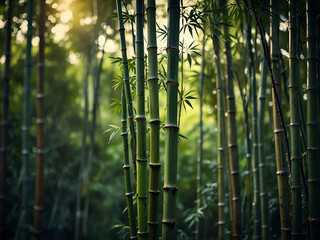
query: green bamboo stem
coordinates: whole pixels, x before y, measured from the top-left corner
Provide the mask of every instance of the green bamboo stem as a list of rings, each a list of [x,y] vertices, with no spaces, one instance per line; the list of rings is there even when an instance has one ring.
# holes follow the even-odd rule
[[[242,209],[243,213],[242,218],[242,227],[243,231],[245,229],[246,234],[251,237],[251,229],[252,225],[251,221],[252,217],[252,206],[251,185],[251,158],[252,160],[251,150],[250,145],[251,147],[250,134],[249,128],[248,109],[248,104],[245,95],[242,90],[241,84],[237,74],[236,75],[236,76],[238,83],[241,97],[244,116],[245,138],[246,160],[247,158],[246,167],[246,179],[245,183],[244,196],[242,204]]]
[[[254,192],[252,205],[253,209],[254,221],[254,226],[253,239],[261,239],[261,223],[260,200],[260,195],[259,174],[259,170],[258,147],[258,130],[257,119],[258,115],[257,108],[256,80],[255,75],[254,59],[251,42],[252,38],[251,30],[251,26],[249,22],[247,14],[246,15],[246,20],[247,26],[246,33],[248,48],[248,60],[249,68],[250,84],[251,92],[252,100],[251,98],[252,114],[252,129],[253,149],[252,147],[253,152],[252,159],[253,183]]]
[[[96,117],[98,109],[99,97],[100,81],[103,63],[105,52],[104,48],[107,40],[107,36],[106,38],[103,47],[102,53],[98,67],[96,71],[96,76],[95,74],[96,79],[94,82],[93,96],[92,119],[92,125],[90,135],[90,139],[89,152],[88,161],[87,180],[86,178],[87,184],[87,189],[85,201],[84,212],[83,216],[82,233],[84,238],[86,238],[87,232],[87,226],[89,210],[90,196],[90,191],[92,176],[92,169],[94,157],[94,143],[96,128]]]
[[[232,212],[233,210],[232,219],[232,239],[241,239],[241,203],[240,192],[239,169],[238,151],[237,140],[237,136],[236,119],[235,114],[236,114],[234,94],[233,77],[232,62],[230,41],[225,41],[225,51],[227,62],[226,94],[227,102],[227,109],[228,117],[227,115],[228,129],[227,134],[228,138],[228,142],[230,165],[230,169],[232,188]],[[224,26],[224,34],[228,34],[229,30],[227,26]],[[225,11],[224,15],[228,14]]]
[[[1,132],[1,144],[0,167],[0,239],[6,240],[7,235],[6,224],[6,205],[7,201],[6,190],[6,168],[8,149],[8,135],[9,123],[8,119],[9,103],[9,93],[10,71],[11,49],[11,44],[12,8],[13,10],[12,4],[13,0],[8,0],[6,27],[6,35],[5,58],[6,56],[5,65],[3,79],[3,84],[2,107]]]
[[[83,95],[84,101],[83,125],[82,132],[82,141],[81,156],[79,172],[78,178],[77,193],[76,207],[75,224],[75,232],[74,236],[75,236],[74,240],[79,240],[80,238],[81,233],[80,224],[82,216],[81,207],[81,195],[83,183],[83,176],[85,164],[86,156],[86,145],[87,135],[88,113],[88,80],[91,67],[91,60],[92,58],[91,53],[91,49],[89,46],[87,56],[87,62],[85,74],[84,79]]]
[[[218,141],[217,150],[218,186],[218,240],[224,240],[224,224],[225,226],[224,217],[224,164],[226,156],[225,149],[225,137],[224,118],[225,120],[224,114],[223,93],[221,73],[220,56],[220,51],[219,38],[216,36],[213,37],[213,42],[215,54],[216,74],[217,78],[216,82],[217,96],[217,129],[218,127],[217,134]]]
[[[159,224],[158,220],[159,196],[160,191],[159,188],[160,176],[160,172],[161,166],[159,157],[159,132],[160,128],[159,107],[158,84],[158,72],[157,51],[156,28],[156,7],[155,0],[148,0],[147,8],[148,36],[148,80],[150,104],[150,158],[149,189],[149,209],[148,213],[149,235],[150,240],[158,240],[158,228]]]
[[[125,35],[125,30],[123,22],[122,10],[121,5],[121,0],[117,0],[117,8],[119,24],[119,28],[121,45],[122,59],[122,63],[124,71],[124,76],[123,81],[125,85],[125,92],[128,111],[128,115],[131,138],[131,148],[132,156],[133,168],[133,172],[135,179],[137,178],[136,173],[136,135],[134,121],[133,105],[132,103],[131,90],[129,78],[129,70],[128,66],[127,53]]]
[[[42,239],[43,229],[44,188],[44,179],[45,157],[45,132],[44,126],[45,122],[44,97],[44,84],[45,78],[44,74],[45,62],[45,53],[44,55],[45,45],[44,47],[45,41],[44,36],[45,30],[46,8],[45,0],[41,0],[40,3],[39,28],[39,49],[38,60],[37,95],[37,144],[36,167],[35,197],[34,208],[34,218],[33,235],[33,239]]]
[[[127,111],[125,93],[125,86],[126,85],[122,84],[122,105],[121,103],[122,111],[122,121],[121,119],[122,125],[122,133],[121,133],[123,145],[124,163],[123,167],[124,171],[126,196],[127,204],[128,215],[130,230],[130,239],[138,239],[136,225],[136,220],[135,213],[133,205],[133,197],[134,193],[131,188],[130,171],[129,157],[128,142],[127,121]]]
[[[174,0],[168,0],[168,22],[167,51],[168,58],[167,71],[167,116],[165,128],[166,135],[165,146],[164,178],[163,196],[164,200],[163,201],[162,240],[174,240],[175,238],[174,230],[176,206],[177,185],[177,170],[178,148],[178,133],[179,129],[177,123],[177,107],[178,79],[179,44],[179,35],[180,1]]]
[[[28,23],[26,52],[25,69],[24,83],[23,90],[23,114],[22,137],[22,163],[23,167],[22,188],[22,207],[23,211],[22,215],[21,234],[21,239],[26,240],[30,238],[31,213],[30,198],[30,157],[29,153],[30,147],[29,141],[30,135],[30,91],[31,69],[32,64],[31,59],[32,58],[31,51],[32,43],[31,45],[32,35],[32,28],[33,6],[33,0],[29,0],[28,2],[27,19]]]
[[[137,108],[137,114],[136,118],[137,124],[137,197],[138,219],[138,234],[139,240],[148,239],[149,232],[148,231],[148,211],[147,207],[148,195],[147,172],[146,140],[146,126],[145,107],[144,66],[144,42],[143,36],[144,14],[144,4],[143,0],[137,0],[136,3],[136,68],[137,79],[136,84]]]
[[[270,35],[271,39],[270,50],[271,63],[274,80],[272,87],[273,112],[275,151],[276,155],[277,177],[278,184],[279,206],[280,210],[281,232],[282,240],[292,239],[291,238],[290,205],[289,197],[288,174],[286,159],[286,150],[285,140],[284,127],[281,123],[280,117],[281,97],[281,89],[280,84],[281,80],[280,52],[278,31],[279,25],[278,20],[273,16],[278,16],[278,12],[277,1],[271,0],[271,9],[270,7],[271,15],[271,24]]]
[[[309,201],[309,214],[310,238],[311,240],[320,239],[320,207],[319,203],[320,195],[320,175],[319,171],[320,167],[319,155],[320,155],[319,139],[318,98],[317,67],[317,56],[316,15],[316,1],[307,0],[306,4],[307,24],[307,124],[307,148],[308,170]]]
[[[260,180],[260,200],[261,216],[261,220],[262,240],[269,240],[269,232],[268,207],[267,188],[265,182],[267,176],[266,175],[265,151],[264,150],[264,119],[265,107],[266,91],[267,69],[267,64],[264,52],[263,51],[263,47],[262,46],[261,57],[261,68],[259,92],[258,113],[258,144],[259,164],[260,176],[259,174]]]
[[[203,37],[202,56],[201,67],[199,77],[199,100],[200,104],[199,125],[198,147],[197,164],[197,194],[196,209],[198,213],[201,207],[201,184],[202,180],[201,176],[202,170],[202,156],[203,134],[203,109],[202,111],[203,105],[203,86],[204,76],[205,56],[205,31]],[[200,218],[196,218],[195,239],[198,240],[200,239]]]
[[[292,193],[292,239],[301,239],[302,212],[301,189],[301,170],[302,158],[300,148],[301,148],[300,137],[300,125],[299,102],[300,95],[299,84],[299,53],[298,49],[299,43],[299,27],[298,8],[298,4],[297,0],[291,0],[290,3],[289,44],[290,59],[289,57],[289,69],[290,73],[289,86],[290,119],[291,141],[291,164],[292,168],[291,172],[292,178],[292,187],[291,185]]]

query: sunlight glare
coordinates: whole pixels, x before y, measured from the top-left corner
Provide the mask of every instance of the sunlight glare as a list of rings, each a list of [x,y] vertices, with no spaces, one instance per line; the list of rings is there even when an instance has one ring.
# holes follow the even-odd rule
[[[55,25],[52,29],[51,31],[54,35],[54,41],[58,42],[62,40],[65,36],[68,31],[69,31],[70,27],[68,25],[62,24],[58,23],[60,24]]]
[[[65,23],[69,22],[72,18],[72,13],[68,8],[67,10],[61,13],[61,17],[60,18],[63,23]]]

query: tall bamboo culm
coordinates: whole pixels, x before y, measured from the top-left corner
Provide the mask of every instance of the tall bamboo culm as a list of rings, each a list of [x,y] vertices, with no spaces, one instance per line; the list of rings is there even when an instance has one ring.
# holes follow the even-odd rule
[[[253,186],[254,190],[252,207],[253,207],[254,222],[254,226],[253,239],[261,239],[261,223],[260,200],[260,195],[259,174],[258,143],[258,127],[257,123],[258,119],[257,102],[257,95],[255,71],[254,60],[251,41],[252,41],[251,26],[247,14],[246,15],[246,32],[248,52],[248,59],[250,82],[251,95],[252,117],[252,140],[253,144],[252,151],[253,154],[251,159],[253,176]]]
[[[206,36],[204,30],[203,34],[202,47],[202,53],[201,58],[202,56],[201,67],[199,77],[199,99],[200,105],[199,124],[199,128],[198,145],[197,166],[197,193],[196,208],[197,212],[200,210],[201,206],[201,190],[202,176],[201,178],[202,170],[202,157],[203,135],[203,109],[202,111],[203,105],[203,84],[204,78],[205,56],[205,40]],[[195,235],[195,239],[198,240],[200,239],[200,218],[197,218],[196,221]]]
[[[178,82],[178,72],[179,50],[179,37],[180,1],[174,0],[168,0],[168,22],[167,51],[168,58],[167,71],[167,112],[165,130],[165,152],[164,173],[163,202],[162,240],[174,240],[175,238],[174,230],[176,209],[177,181],[177,170],[178,148],[178,133],[179,129],[177,123],[177,104]]]
[[[159,201],[159,197],[160,189],[159,191],[160,172],[161,166],[159,156],[159,130],[160,126],[159,109],[158,82],[158,73],[157,50],[156,27],[156,7],[155,0],[148,0],[147,8],[148,42],[148,77],[150,112],[150,158],[149,187],[149,209],[148,214],[149,236],[149,240],[158,240],[158,233],[159,221],[158,217]]]
[[[135,213],[133,205],[133,197],[134,193],[131,188],[130,170],[129,157],[128,135],[127,128],[127,109],[125,95],[125,87],[123,83],[122,86],[122,105],[121,103],[122,111],[121,109],[122,115],[122,133],[121,133],[123,145],[123,152],[124,156],[123,157],[124,163],[123,167],[124,171],[126,196],[128,215],[130,230],[130,239],[138,239],[136,225],[136,220]]]
[[[227,65],[226,73],[227,71],[226,84],[227,112],[228,113],[227,120],[228,128],[227,134],[229,151],[228,151],[230,163],[230,169],[232,189],[232,224],[232,239],[241,239],[241,203],[240,192],[239,169],[238,150],[237,141],[237,137],[236,120],[235,116],[236,114],[234,94],[233,77],[231,50],[230,42],[225,40],[225,53],[227,62],[226,67]],[[228,34],[229,30],[227,26],[224,26],[224,34]],[[227,1],[223,0],[221,6],[225,5]],[[226,16],[227,12],[224,13]]]
[[[316,1],[312,0],[307,0],[306,6],[307,16],[307,124],[307,148],[308,170],[309,201],[309,213],[310,239],[313,240],[320,239],[320,207],[319,203],[320,195],[320,175],[319,171],[320,167],[319,154],[320,154],[319,141],[319,132],[318,109],[319,111],[318,102],[317,66],[317,47],[316,24]]]
[[[137,0],[136,5],[136,73],[137,78],[136,85],[137,109],[136,122],[137,120],[137,197],[138,219],[138,234],[139,240],[148,239],[149,232],[148,231],[148,212],[147,208],[148,194],[147,167],[146,144],[146,127],[145,106],[144,65],[144,40],[143,36],[144,14],[144,4],[143,0]]]
[[[217,126],[218,130],[217,133],[218,143],[217,147],[218,147],[217,151],[218,177],[218,240],[224,240],[224,192],[224,165],[226,155],[225,150],[225,134],[224,121],[225,117],[224,116],[223,93],[221,73],[220,56],[220,50],[219,39],[217,36],[213,36],[213,42],[215,54],[216,74],[217,103]]]
[[[261,216],[261,220],[262,240],[269,240],[269,233],[268,206],[267,189],[265,181],[266,181],[266,165],[265,161],[264,140],[264,119],[265,107],[266,91],[267,69],[267,63],[263,49],[261,46],[261,68],[259,92],[258,101],[258,145],[259,163],[259,167],[260,175],[259,173],[260,182],[259,180],[260,186],[260,200]]]
[[[6,240],[7,231],[6,230],[6,204],[7,200],[6,191],[6,168],[8,148],[8,132],[9,124],[8,120],[9,104],[9,90],[10,70],[11,48],[11,34],[12,28],[11,30],[12,22],[12,0],[8,0],[6,24],[6,35],[5,58],[6,56],[4,72],[3,81],[2,109],[1,130],[1,144],[0,167],[0,239]]]
[[[290,212],[289,189],[288,174],[286,156],[286,151],[287,151],[285,143],[284,126],[281,125],[280,114],[280,110],[278,104],[282,105],[281,104],[281,71],[279,39],[278,33],[279,29],[278,14],[278,8],[276,0],[270,0],[271,9],[270,7],[271,15],[271,24],[270,35],[271,39],[270,50],[270,56],[275,85],[272,86],[273,117],[274,126],[275,152],[276,156],[277,176],[278,187],[279,205],[280,210],[281,232],[281,239],[286,240],[291,239],[291,229]],[[279,99],[279,103],[277,101]]]
[[[45,121],[44,96],[45,64],[45,57],[44,52],[45,48],[44,43],[45,21],[46,17],[46,5],[45,0],[41,0],[40,3],[39,28],[39,48],[37,70],[38,68],[37,87],[37,121],[36,119],[37,127],[37,144],[36,167],[36,179],[35,192],[34,215],[33,239],[42,239],[43,229],[42,231],[43,215],[44,189],[44,178],[45,156],[45,127],[44,129]]]
[[[122,58],[122,62],[124,73],[123,81],[125,85],[125,93],[127,105],[128,114],[129,126],[131,137],[131,148],[132,156],[133,170],[133,174],[136,180],[136,135],[134,122],[133,103],[132,105],[131,89],[130,84],[128,62],[127,57],[127,53],[125,35],[125,30],[123,22],[122,9],[121,4],[121,0],[117,0],[117,10],[119,23],[119,27],[121,46]]]
[[[300,95],[299,84],[299,53],[298,49],[299,45],[299,29],[298,6],[298,0],[290,0],[290,6],[289,37],[289,50],[290,54],[289,63],[289,69],[290,73],[289,84],[290,113],[291,151],[291,156],[292,196],[292,239],[301,239],[302,210],[301,199],[301,170],[302,158],[300,148],[301,148],[300,137],[300,125],[299,102]]]
[[[30,159],[29,150],[30,146],[29,142],[30,134],[30,91],[31,69],[32,62],[31,55],[32,26],[33,8],[33,0],[29,0],[28,2],[27,19],[28,23],[27,38],[26,53],[25,66],[25,72],[23,90],[23,114],[22,137],[22,164],[23,168],[22,179],[22,211],[21,238],[22,240],[26,240],[30,238],[31,213],[30,198]]]

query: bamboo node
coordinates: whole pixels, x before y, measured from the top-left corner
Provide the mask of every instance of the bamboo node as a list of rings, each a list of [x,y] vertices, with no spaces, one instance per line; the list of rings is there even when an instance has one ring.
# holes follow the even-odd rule
[[[222,147],[218,147],[218,149],[216,150],[220,151],[224,151],[224,148]]]
[[[125,196],[128,197],[133,195],[135,193],[133,192],[129,192],[131,193],[126,193]]]
[[[158,190],[149,190],[148,192],[152,194],[159,194],[161,192]]]
[[[144,236],[149,235],[149,234],[148,230],[147,232],[138,232],[139,237],[140,236]]]
[[[154,222],[148,221],[148,224],[151,225],[155,226],[159,224],[159,222]]]
[[[226,98],[229,99],[234,99],[235,98],[234,95],[227,95]]]
[[[284,129],[275,129],[274,132],[275,134],[284,132]]]
[[[157,8],[153,5],[148,5],[146,8],[147,12],[150,8],[150,10],[155,10]]]
[[[44,98],[44,94],[42,93],[38,93],[36,96],[37,99],[43,99]]]
[[[157,45],[149,45],[148,47],[147,45],[147,50],[152,49],[157,49]]]
[[[37,154],[42,155],[46,154],[45,153],[45,149],[37,149]]]
[[[123,132],[122,131],[121,136],[127,136],[128,134],[128,132]]]
[[[312,184],[316,183],[320,183],[320,179],[308,179],[308,183]]]
[[[41,62],[37,63],[37,67],[40,68],[44,68],[45,67],[45,63],[42,62],[40,63]]]
[[[120,49],[122,50],[120,51],[126,51],[128,49],[125,47]]]
[[[311,223],[315,223],[320,222],[320,218],[308,218],[308,222]]]
[[[179,130],[179,127],[176,125],[170,124],[166,124],[164,128],[173,128]]]
[[[218,207],[222,207],[226,205],[223,203],[218,203]]]
[[[291,189],[295,190],[296,189],[302,189],[302,187],[300,186],[291,186]]]
[[[231,148],[235,148],[239,145],[235,144],[228,144],[228,147]]]
[[[164,186],[163,189],[165,191],[170,191],[170,190],[174,192],[176,192],[178,190],[177,186]]]
[[[162,223],[166,225],[169,225],[174,226],[175,225],[175,221],[173,220],[163,220]]]
[[[167,52],[170,50],[174,51],[179,52],[179,49],[177,47],[173,46],[168,46],[166,49]]]
[[[231,175],[238,175],[239,173],[239,171],[231,171]]]
[[[276,175],[281,176],[285,176],[289,173],[285,170],[281,171],[277,171],[276,174]]]
[[[237,197],[233,197],[232,200],[235,201],[240,201],[240,197],[238,195]]]
[[[139,238],[136,236],[130,237],[131,240],[134,240]]]
[[[291,161],[297,160],[301,160],[303,158],[299,157],[291,157]]]
[[[177,81],[167,80],[166,82],[167,86],[168,84],[172,84],[178,86],[179,86],[179,83]]]
[[[39,206],[35,205],[34,208],[35,211],[39,211],[39,212],[43,211],[44,208],[41,206]]]
[[[161,167],[161,163],[149,163],[149,166],[152,168],[160,168]]]
[[[218,225],[224,225],[226,223],[223,221],[218,221]]]
[[[123,31],[126,29],[124,27],[120,27],[119,30],[120,31],[124,30]]]
[[[151,76],[153,77],[150,77],[146,80],[149,81],[154,81],[154,80],[158,81],[160,79],[156,76]]]
[[[147,162],[147,159],[143,159],[137,158],[136,161],[139,162]]]
[[[130,168],[130,165],[125,165],[124,164],[123,169],[127,169]]]
[[[150,119],[149,123],[160,123],[162,122],[158,119]]]
[[[143,115],[137,115],[136,118],[136,120],[144,120],[147,118]]]
[[[291,232],[292,230],[292,228],[281,228],[281,231],[287,232]]]
[[[44,124],[45,123],[45,119],[43,118],[37,118],[36,123],[39,124]]]

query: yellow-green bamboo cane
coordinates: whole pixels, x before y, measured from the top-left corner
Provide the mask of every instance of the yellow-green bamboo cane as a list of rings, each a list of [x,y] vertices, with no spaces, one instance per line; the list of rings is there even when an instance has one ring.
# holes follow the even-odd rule
[[[231,50],[231,46],[229,41],[225,41],[225,51],[227,62],[226,92],[227,104],[227,111],[228,115],[227,117],[228,129],[227,134],[229,151],[228,151],[230,162],[230,169],[232,188],[232,239],[241,239],[241,203],[240,192],[239,169],[238,150],[237,141],[236,116],[235,102],[234,95],[233,76],[232,63]],[[224,34],[229,34],[228,26],[224,26]],[[224,11],[224,15],[228,14]],[[224,5],[225,1],[221,4]]]
[[[176,240],[174,232],[176,206],[177,182],[177,169],[178,147],[178,133],[179,129],[177,123],[177,107],[178,79],[179,44],[179,31],[180,9],[180,0],[168,0],[168,26],[167,49],[168,58],[167,71],[167,112],[165,130],[166,134],[165,145],[164,179],[163,196],[164,200],[163,201],[162,240]]]
[[[139,240],[149,239],[148,238],[149,233],[148,228],[148,222],[147,224],[148,216],[147,201],[148,201],[147,166],[146,143],[146,128],[145,105],[145,89],[144,66],[144,40],[143,36],[144,14],[144,4],[143,0],[137,0],[136,3],[136,70],[136,74],[137,78],[136,83],[137,112],[136,118],[137,124],[137,197],[138,219],[138,236]]]
[[[122,101],[121,106],[122,118],[121,123],[122,121],[122,133],[121,133],[123,145],[123,152],[124,156],[123,157],[124,161],[123,170],[124,168],[125,185],[127,205],[129,223],[130,231],[130,239],[138,239],[136,226],[136,222],[135,213],[133,205],[133,197],[134,193],[131,188],[130,170],[129,157],[128,141],[127,122],[127,110],[125,94],[125,86],[123,82],[122,87]]]
[[[44,35],[45,31],[46,9],[46,5],[45,0],[41,0],[40,3],[39,30],[39,40],[38,68],[37,89],[37,145],[36,168],[36,177],[35,192],[34,215],[33,239],[42,239],[43,229],[43,218],[44,196],[44,184],[45,150],[45,137],[44,126],[45,122],[44,101],[44,85],[45,75],[44,77],[45,57],[44,55],[45,51],[45,42]]]
[[[286,151],[287,151],[285,143],[284,126],[281,125],[280,115],[281,97],[281,89],[280,85],[281,79],[280,53],[279,40],[278,31],[279,33],[278,11],[277,0],[270,0],[271,6],[270,10],[272,14],[271,15],[271,24],[270,35],[271,39],[270,50],[270,55],[272,70],[274,77],[274,84],[272,87],[273,113],[274,128],[275,150],[276,155],[277,177],[278,184],[279,206],[280,210],[281,230],[281,236],[282,240],[287,240],[291,239],[291,232],[290,209],[288,175],[286,156]]]
[[[160,125],[159,110],[158,78],[157,46],[156,33],[156,5],[155,0],[148,0],[147,8],[148,38],[148,77],[150,112],[150,158],[149,189],[149,208],[148,213],[149,235],[149,240],[158,240],[158,227],[159,223],[158,216],[159,196],[160,190],[159,192],[160,170],[161,166],[159,156],[159,129]]]

